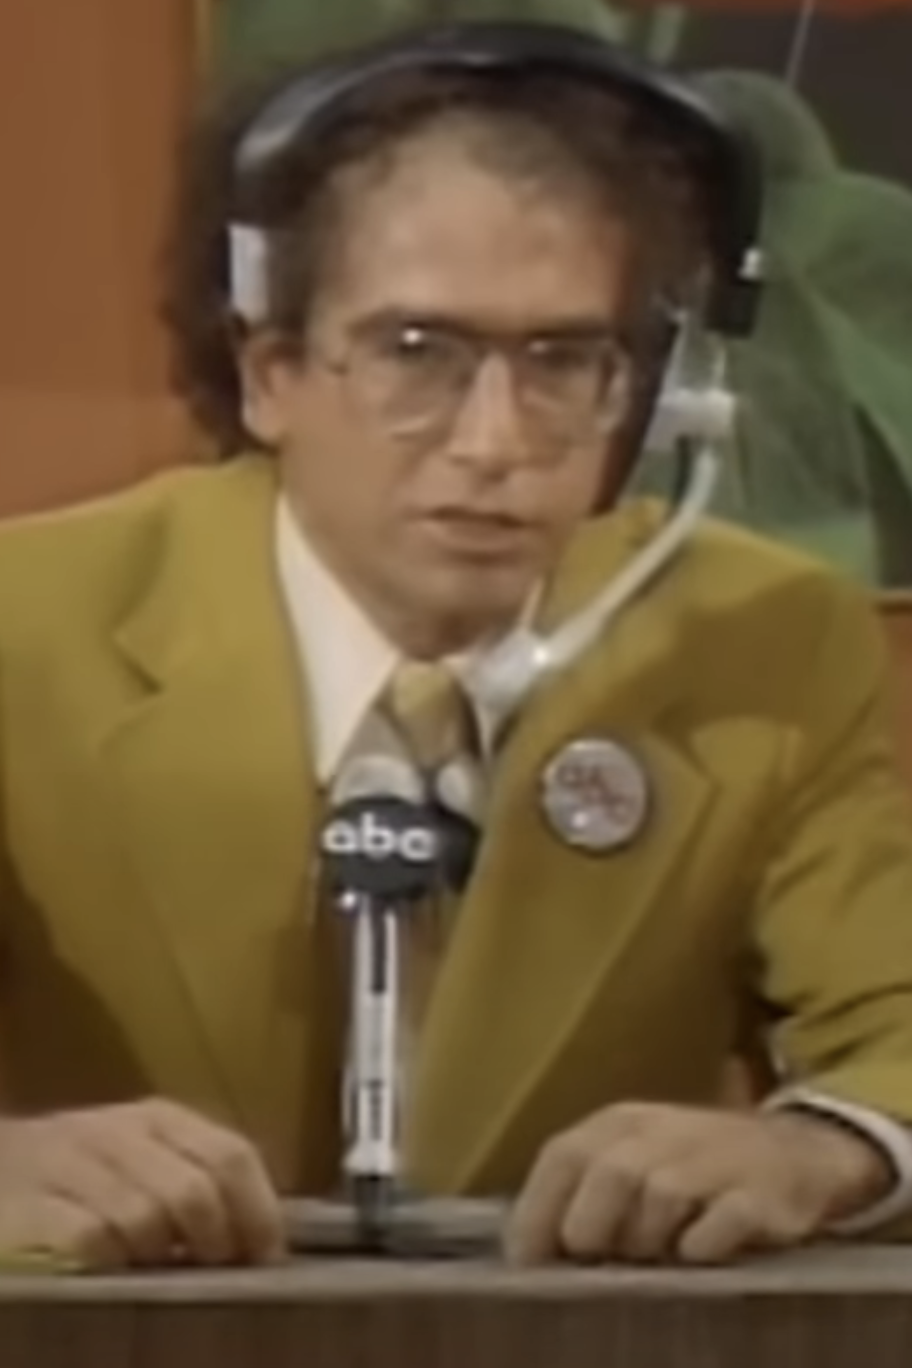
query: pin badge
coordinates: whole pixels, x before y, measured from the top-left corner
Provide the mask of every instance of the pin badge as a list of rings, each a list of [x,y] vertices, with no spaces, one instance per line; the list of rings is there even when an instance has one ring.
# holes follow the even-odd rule
[[[648,816],[650,805],[650,786],[643,766],[630,752],[614,741],[594,738],[581,738],[570,743],[549,763],[542,776],[542,806],[552,828],[568,845],[587,851],[603,853],[626,846],[640,833]]]

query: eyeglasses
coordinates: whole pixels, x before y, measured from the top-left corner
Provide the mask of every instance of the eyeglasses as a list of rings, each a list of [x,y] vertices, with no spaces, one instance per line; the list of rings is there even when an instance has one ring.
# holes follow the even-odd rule
[[[562,328],[526,335],[497,335],[446,322],[380,315],[353,326],[337,355],[315,351],[322,363],[345,378],[356,401],[392,438],[412,443],[442,440],[449,435],[484,365],[495,355],[509,366],[514,395],[532,443],[552,451],[605,438],[616,428],[626,412],[632,369],[631,353],[617,334],[606,328]]]

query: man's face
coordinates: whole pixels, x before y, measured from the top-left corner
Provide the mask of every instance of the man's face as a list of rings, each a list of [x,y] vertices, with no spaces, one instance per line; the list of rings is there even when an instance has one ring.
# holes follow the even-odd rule
[[[249,344],[244,360],[247,425],[278,451],[284,486],[307,533],[352,592],[390,628],[468,638],[509,621],[553,565],[576,525],[591,511],[605,477],[609,423],[599,423],[594,375],[603,375],[615,408],[623,407],[624,382],[609,338],[621,321],[629,286],[631,245],[628,228],[580,196],[553,198],[479,166],[454,138],[441,132],[413,141],[382,182],[361,190],[344,242],[313,315],[302,360],[281,359],[262,342]]]

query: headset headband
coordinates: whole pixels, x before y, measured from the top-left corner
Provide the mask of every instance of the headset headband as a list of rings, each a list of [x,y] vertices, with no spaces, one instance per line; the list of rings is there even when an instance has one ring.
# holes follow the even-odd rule
[[[685,82],[649,68],[607,42],[575,29],[540,23],[466,23],[431,29],[354,54],[350,59],[303,73],[267,102],[244,133],[235,152],[237,223],[251,223],[245,208],[245,188],[279,164],[284,154],[303,140],[320,136],[345,109],[347,99],[390,77],[412,73],[550,74],[611,91],[667,126],[670,141],[679,141],[694,165],[697,181],[707,199],[707,218],[716,278],[705,321],[710,328],[729,335],[746,335],[754,325],[762,280],[762,259],[759,241],[763,194],[759,157],[753,142]]]

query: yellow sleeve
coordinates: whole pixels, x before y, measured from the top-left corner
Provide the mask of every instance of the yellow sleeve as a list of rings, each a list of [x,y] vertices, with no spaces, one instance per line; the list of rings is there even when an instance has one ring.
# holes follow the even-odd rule
[[[912,800],[899,773],[887,700],[887,658],[881,628],[863,595],[838,581],[821,580],[821,592],[802,656],[804,703],[788,749],[781,813],[760,881],[752,926],[759,994],[773,1015],[771,1049],[785,1071],[785,1083],[797,1083],[878,1110],[912,1124]]]

